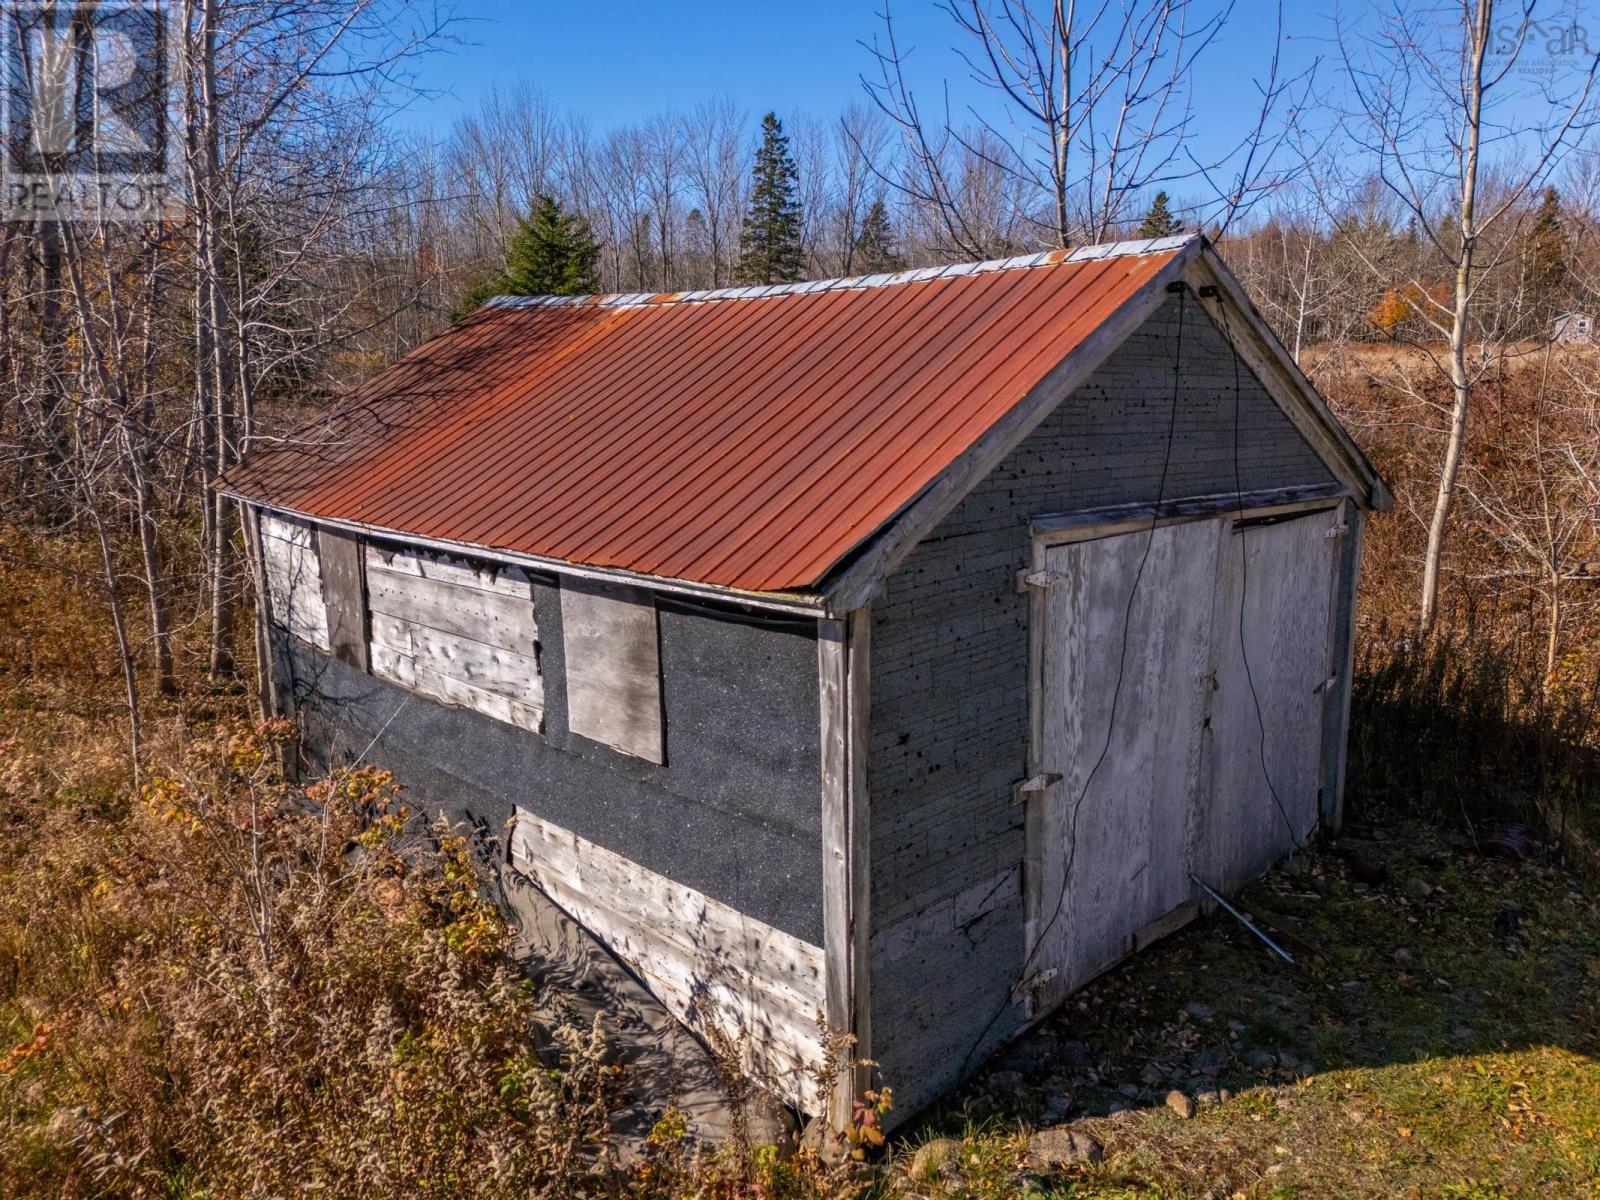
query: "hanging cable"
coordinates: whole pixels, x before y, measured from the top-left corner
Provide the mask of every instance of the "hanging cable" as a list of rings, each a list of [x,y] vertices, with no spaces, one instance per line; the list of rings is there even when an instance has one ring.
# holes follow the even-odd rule
[[[1123,690],[1132,613],[1158,527],[1173,453],[1180,400],[1187,285],[1179,282],[1168,286],[1178,294],[1178,318],[1173,371],[1173,384],[1165,447],[1156,496],[1144,546],[1127,599],[1123,616],[1117,672],[1104,743],[1071,809],[1068,828],[1068,855],[1064,865],[1061,886],[1049,919],[1039,932],[1022,965],[1020,978],[1025,981],[1039,951],[1064,910],[1076,857],[1078,819],[1089,796],[1089,790],[1109,754],[1114,734],[1117,713]],[[964,1077],[974,1055],[1012,1002],[1009,993],[983,1028],[964,1056],[959,1074]]]
[[[1240,557],[1241,577],[1237,624],[1242,663],[1253,704],[1258,732],[1258,756],[1262,775],[1276,807],[1286,827],[1294,850],[1304,850],[1305,844],[1296,833],[1292,820],[1272,780],[1266,756],[1266,735],[1263,710],[1250,663],[1246,635],[1245,614],[1249,581],[1248,550],[1248,526],[1240,525],[1235,527],[1240,541]],[[1221,319],[1223,335],[1232,352],[1234,384],[1232,456],[1236,490],[1236,507],[1239,518],[1243,518],[1244,508],[1240,454],[1242,379],[1240,359],[1229,329],[1226,308],[1219,300],[1217,308]]]

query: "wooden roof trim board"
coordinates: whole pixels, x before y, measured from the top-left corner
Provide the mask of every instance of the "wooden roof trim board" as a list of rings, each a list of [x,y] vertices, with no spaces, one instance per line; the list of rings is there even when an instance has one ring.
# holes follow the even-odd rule
[[[225,495],[269,513],[296,518],[333,529],[403,545],[480,559],[486,562],[516,566],[554,575],[644,587],[665,594],[798,615],[821,615],[826,611],[823,597],[817,593],[772,591],[760,592],[663,576],[649,575],[617,568],[586,565],[458,540],[438,538],[355,521],[310,514],[260,500],[224,487],[219,489]]]
[[[1291,421],[1329,466],[1334,475],[1349,486],[1357,500],[1371,510],[1386,511],[1393,507],[1395,497],[1285,347],[1281,343],[1208,241],[1191,271],[1191,282],[1197,294],[1207,285],[1215,286],[1221,294],[1215,299],[1200,295],[1201,302],[1213,317],[1219,330],[1226,328],[1241,357]],[[1232,302],[1227,308],[1241,320],[1219,316],[1223,297]]]
[[[1185,239],[1180,252],[1071,351],[1020,402],[902,510],[834,580],[823,587],[829,612],[845,613],[870,602],[890,573],[951,509],[1058,405],[1083,384],[1112,352],[1162,305],[1169,285],[1180,279],[1200,247],[1199,238]]]
[[[1205,238],[1182,238],[1186,249],[1077,347],[1021,403],[883,528],[864,551],[821,589],[830,613],[845,613],[872,601],[885,579],[919,541],[1052,410],[1083,383],[1112,351],[1158,309],[1170,284],[1182,279],[1198,294],[1201,287],[1216,286],[1221,294],[1216,299],[1200,298],[1214,317],[1225,296],[1235,316],[1226,326],[1240,355],[1288,418],[1315,449],[1341,484],[1365,507],[1386,512],[1394,503],[1393,495],[1247,297],[1237,281]]]
[[[221,490],[264,508],[391,540],[461,552],[559,574],[647,585],[657,590],[788,612],[843,614],[867,602],[909,549],[1163,302],[1168,285],[1183,279],[1239,347],[1241,357],[1353,497],[1373,508],[1393,498],[1203,238],[1194,235],[1051,252],[989,262],[800,284],[661,294],[496,299],[487,308],[572,309],[577,325],[552,311],[544,351],[517,358],[517,332],[470,323],[438,352],[400,363],[357,399],[357,407],[414,403],[423,417],[400,454],[340,451],[320,468],[273,461],[263,474],[248,463]],[[577,494],[594,483],[584,461],[617,462],[672,462],[649,512],[626,507],[585,528]],[[732,435],[722,444],[778,447],[748,463],[697,454],[693,430],[709,420]],[[476,491],[505,498],[498,508],[462,511],[455,480],[474,470],[473,446],[501,447],[493,465],[470,480]],[[873,406],[840,409],[821,424],[808,396],[869,394],[878,378],[893,381]],[[944,299],[911,286],[860,308],[848,295],[935,280],[952,280]],[[949,361],[964,364],[931,408],[915,403]],[[765,512],[794,520],[781,542],[762,542],[755,517]],[[436,459],[426,482],[393,495],[408,466],[429,453]],[[472,353],[497,355],[487,376],[461,376]],[[839,473],[867,482],[848,493],[817,489]],[[592,426],[578,458],[562,432]],[[545,533],[516,540],[520,522],[543,518]],[[759,402],[746,407],[726,401],[757,382]],[[783,508],[793,493],[815,497],[815,508]],[[562,389],[553,404],[529,403],[549,386]],[[805,295],[793,310],[759,300]],[[896,471],[873,471],[874,455],[895,461]],[[450,419],[434,422],[428,403],[442,403]],[[541,489],[520,492],[518,479],[539,478]],[[653,412],[664,410],[678,423],[664,428]],[[1084,264],[1061,277],[1043,268]],[[781,451],[793,442],[807,448],[795,457]],[[359,427],[344,445],[363,446]],[[777,357],[785,371],[761,373]],[[726,305],[726,315],[693,316]]]

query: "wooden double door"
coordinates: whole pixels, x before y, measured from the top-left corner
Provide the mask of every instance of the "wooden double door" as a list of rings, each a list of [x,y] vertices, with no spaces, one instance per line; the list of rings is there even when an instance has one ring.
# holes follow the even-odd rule
[[[1036,548],[1032,697],[1032,756],[1038,788],[1028,794],[1026,875],[1029,999],[1036,1009],[1048,1007],[1135,949],[1199,894],[1190,874],[1220,891],[1234,888],[1311,835],[1319,816],[1325,696],[1329,696],[1331,631],[1341,528],[1337,507],[1304,512],[1194,519],[1129,529],[1087,530]]]

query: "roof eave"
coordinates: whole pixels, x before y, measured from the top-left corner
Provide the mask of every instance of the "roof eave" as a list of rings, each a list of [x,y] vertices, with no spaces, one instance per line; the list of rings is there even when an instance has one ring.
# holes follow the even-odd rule
[[[569,576],[644,588],[657,592],[796,615],[821,616],[826,614],[825,600],[819,593],[800,591],[752,591],[699,581],[645,574],[624,569],[571,562],[476,543],[428,536],[360,522],[318,515],[223,486],[216,488],[223,495],[242,503],[352,534],[529,568],[559,576]]]
[[[1243,329],[1231,322],[1226,326],[1235,345],[1292,422],[1324,460],[1333,474],[1350,488],[1353,499],[1369,510],[1386,511],[1393,507],[1395,497],[1368,458],[1330,410],[1324,398],[1272,330],[1214,248],[1206,240],[1189,273],[1197,294],[1208,283],[1218,288],[1217,306],[1226,297],[1230,310],[1243,318]]]
[[[1116,348],[1161,306],[1170,285],[1183,279],[1204,246],[1204,238],[1195,235],[1179,243],[1172,258],[1090,334],[1072,349],[1013,409],[986,431],[968,450],[879,529],[860,542],[845,567],[835,569],[818,585],[830,615],[843,615],[871,601],[891,572],[952,508],[1058,405],[1082,385]]]

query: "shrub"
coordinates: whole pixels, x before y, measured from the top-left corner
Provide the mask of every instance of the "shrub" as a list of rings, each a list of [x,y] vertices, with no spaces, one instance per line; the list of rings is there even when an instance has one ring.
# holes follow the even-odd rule
[[[1600,747],[1595,705],[1597,674],[1574,655],[1551,678],[1532,665],[1532,656],[1483,637],[1470,642],[1445,636],[1421,644],[1372,638],[1364,646],[1354,682],[1349,767],[1350,790],[1358,803],[1384,805],[1487,837],[1498,824],[1527,823],[1588,869],[1600,869]]]
[[[174,770],[151,780],[115,821],[53,820],[8,857],[0,920],[7,946],[2,1009],[15,1046],[0,1062],[0,1191],[8,1195],[69,1193],[283,1195],[310,1187],[333,1196],[579,1195],[606,1190],[607,1121],[615,1080],[599,1029],[562,1029],[560,1063],[552,1068],[532,1057],[530,988],[505,953],[511,932],[481,890],[467,842],[440,828],[429,841],[404,836],[412,822],[389,775],[363,767],[303,791],[281,783],[271,765],[289,726],[228,729],[194,747]]]

